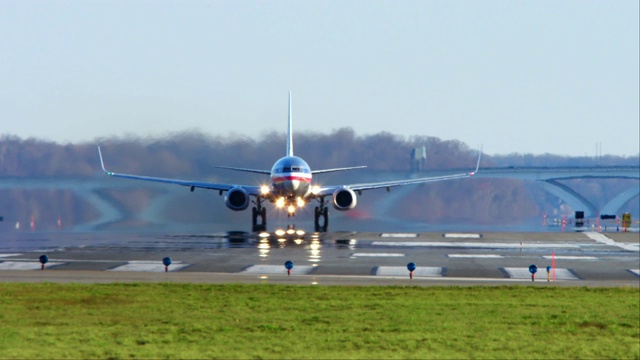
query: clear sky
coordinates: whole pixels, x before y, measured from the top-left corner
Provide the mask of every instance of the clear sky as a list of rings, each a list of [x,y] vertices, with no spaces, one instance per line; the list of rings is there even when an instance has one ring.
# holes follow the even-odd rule
[[[386,131],[403,136],[424,135],[461,140],[473,148],[481,143],[488,154],[529,153],[553,153],[563,155],[595,155],[596,143],[601,143],[602,154],[637,155],[640,147],[639,2],[635,0],[595,1],[206,1],[0,1],[0,133],[65,142],[87,141],[114,135],[158,136],[184,130],[197,130],[214,135],[242,134],[257,138],[271,131],[286,132],[287,93],[293,91],[294,129],[324,133],[346,126],[363,135]]]

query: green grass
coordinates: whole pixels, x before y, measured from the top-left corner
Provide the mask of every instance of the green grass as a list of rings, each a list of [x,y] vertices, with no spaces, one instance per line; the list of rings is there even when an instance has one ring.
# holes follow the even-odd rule
[[[332,287],[253,285],[147,284],[82,285],[78,284],[16,284],[0,283],[0,358],[441,358],[640,358],[640,292],[637,288],[511,287]]]

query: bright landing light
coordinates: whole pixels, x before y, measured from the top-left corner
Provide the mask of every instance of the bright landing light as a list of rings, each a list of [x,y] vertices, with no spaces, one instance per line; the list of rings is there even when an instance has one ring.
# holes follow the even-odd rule
[[[286,200],[282,197],[280,197],[276,202],[276,206],[280,208],[284,207],[285,201]]]
[[[265,195],[269,193],[270,192],[270,188],[268,186],[264,185],[263,184],[260,188],[260,191],[262,195]]]
[[[295,207],[292,205],[291,204],[288,208],[288,212],[290,213],[294,213],[295,211]]]
[[[297,206],[300,207],[304,207],[305,203],[305,202],[302,198],[298,197],[297,200]]]

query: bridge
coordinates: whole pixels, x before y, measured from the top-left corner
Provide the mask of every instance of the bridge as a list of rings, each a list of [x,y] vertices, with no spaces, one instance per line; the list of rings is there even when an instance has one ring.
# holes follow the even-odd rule
[[[100,212],[100,217],[93,222],[75,226],[74,231],[89,231],[104,224],[115,222],[123,218],[122,210],[110,200],[100,195],[100,191],[106,189],[158,189],[157,194],[150,201],[146,208],[136,215],[137,219],[158,223],[159,213],[173,197],[185,195],[185,188],[178,186],[170,186],[165,184],[145,183],[114,179],[103,175],[96,177],[82,179],[32,178],[23,179],[9,178],[0,178],[0,190],[27,189],[68,190],[88,202]],[[482,168],[475,176],[479,178],[514,179],[529,181],[540,181],[545,183],[545,190],[558,197],[574,209],[584,210],[587,217],[593,217],[597,214],[617,214],[625,204],[640,195],[640,185],[636,184],[618,194],[600,209],[586,198],[559,181],[573,179],[631,179],[640,180],[640,167],[606,167],[520,167]],[[385,171],[365,171],[367,181],[388,180],[399,176],[398,172],[393,173]],[[390,196],[381,203],[379,211],[383,212],[407,191],[393,191]],[[348,172],[339,178],[347,183],[363,182],[362,172]],[[467,171],[469,169],[419,173],[411,176],[433,176]],[[216,178],[211,180],[216,182],[229,181]],[[234,178],[232,183],[243,179]],[[171,225],[164,221],[166,225]]]
[[[545,190],[558,197],[574,209],[584,210],[587,217],[593,217],[597,214],[615,214],[628,202],[640,194],[640,187],[637,183],[616,196],[599,210],[593,203],[567,185],[560,182],[560,180],[583,179],[640,179],[640,167],[616,166],[599,166],[597,167],[517,167],[495,168],[482,168],[476,176],[487,178],[507,178],[534,181],[541,181],[545,183]]]

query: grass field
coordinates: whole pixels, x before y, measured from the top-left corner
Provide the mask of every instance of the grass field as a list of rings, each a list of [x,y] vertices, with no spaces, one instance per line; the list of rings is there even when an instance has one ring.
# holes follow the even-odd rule
[[[163,283],[90,285],[70,284],[16,284],[0,283],[0,358],[539,358],[640,358],[640,289],[631,288],[527,287],[327,287],[260,285],[210,285]]]

